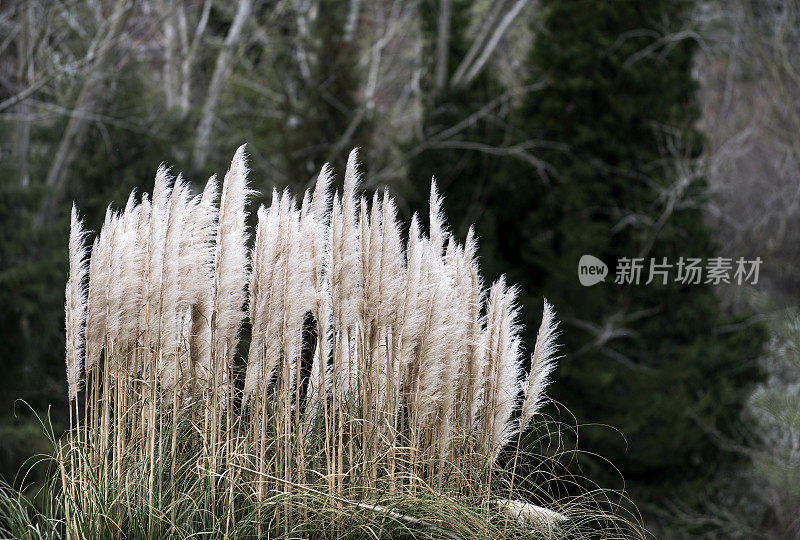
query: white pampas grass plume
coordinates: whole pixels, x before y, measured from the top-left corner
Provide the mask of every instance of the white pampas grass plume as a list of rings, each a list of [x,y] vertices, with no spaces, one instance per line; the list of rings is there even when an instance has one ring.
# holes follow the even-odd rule
[[[315,297],[315,288],[313,267],[314,257],[312,245],[303,243],[307,237],[302,234],[301,212],[296,209],[294,201],[287,194],[283,195],[288,201],[288,219],[285,250],[287,263],[286,273],[284,279],[285,292],[283,297],[285,314],[284,346],[288,349],[290,345],[298,343],[306,314],[313,308]],[[310,226],[308,220],[305,225]]]
[[[335,193],[331,219],[330,262],[328,266],[331,274],[332,303],[334,323],[338,331],[345,331],[354,327],[357,319],[357,299],[360,293],[361,282],[360,261],[360,243],[355,194],[359,181],[357,158],[357,151],[353,150],[350,154],[345,175],[344,190],[340,201]]]
[[[113,257],[113,253],[115,225],[117,219],[116,215],[109,206],[106,213],[104,224],[93,245],[89,267],[89,279],[87,303],[86,335],[86,368],[87,372],[95,367],[105,343],[107,327],[109,285],[111,280],[111,268]]]
[[[556,354],[558,347],[556,342],[557,334],[557,324],[552,306],[544,299],[542,321],[537,336],[534,352],[531,358],[531,367],[526,381],[523,385],[524,399],[520,419],[520,431],[526,429],[534,415],[538,412],[544,403],[543,396],[544,390],[549,383],[549,378],[556,366]]]
[[[295,206],[294,200],[286,192],[284,196],[289,203],[287,234],[284,238],[287,266],[287,270],[283,278],[283,323],[281,331],[282,356],[284,364],[281,374],[283,375],[282,388],[294,392],[297,381],[296,375],[299,368],[299,361],[301,349],[302,330],[306,313],[312,309],[315,293],[311,264],[312,260],[309,246],[303,246],[300,225],[300,212]]]
[[[454,247],[452,251],[454,260],[451,265],[455,266],[455,275],[458,301],[461,303],[463,332],[461,352],[464,356],[460,374],[458,398],[463,412],[463,426],[468,433],[473,429],[482,390],[482,374],[485,368],[485,352],[483,344],[483,318],[481,314],[481,308],[484,299],[483,280],[480,274],[476,256],[477,246],[473,228],[470,227],[463,248]]]
[[[266,327],[267,321],[266,306],[268,302],[270,280],[266,280],[265,276],[267,272],[265,260],[272,258],[271,254],[267,255],[264,244],[268,241],[268,215],[263,205],[257,211],[258,220],[256,227],[254,246],[251,252],[251,267],[248,310],[251,323],[251,339],[248,352],[248,356],[243,393],[243,404],[247,403],[251,394],[257,386],[264,370],[263,363],[263,350],[266,337]],[[268,288],[262,292],[262,283]]]
[[[373,323],[379,327],[393,325],[396,321],[399,302],[402,296],[404,267],[402,242],[396,216],[396,208],[393,200],[384,192],[383,202],[379,202],[377,191],[373,199],[371,210],[367,219],[366,202],[362,201],[361,233],[362,237],[362,274],[364,281],[364,301],[365,325]]]
[[[166,388],[172,388],[176,383],[180,366],[178,362],[182,331],[182,318],[186,309],[181,301],[184,296],[181,286],[181,274],[184,270],[180,264],[180,250],[185,216],[189,199],[189,187],[179,175],[173,186],[169,208],[163,255],[160,304],[159,339],[160,357],[161,362],[158,367],[162,385]]]
[[[442,277],[428,288],[429,301],[426,307],[427,317],[417,347],[418,351],[419,389],[416,397],[418,418],[424,424],[434,412],[450,410],[454,397],[454,383],[456,375],[456,366],[454,360],[454,344],[452,340],[452,282],[446,277]]]
[[[557,526],[561,523],[569,520],[569,518],[558,512],[546,508],[522,501],[516,500],[496,500],[495,505],[509,517],[517,520],[521,525],[543,526],[551,529]]]
[[[153,192],[147,241],[147,256],[145,281],[146,285],[145,308],[145,315],[147,322],[148,346],[155,350],[160,346],[160,313],[165,241],[169,214],[171,189],[169,176],[167,170],[164,166],[160,166],[156,175]]]
[[[209,323],[210,307],[213,284],[213,266],[216,217],[217,213],[215,202],[217,195],[216,177],[212,176],[208,181],[203,192],[192,199],[186,208],[180,240],[179,263],[180,268],[178,312],[182,314],[185,339],[181,339],[189,353],[181,355],[181,372],[192,374],[195,379],[207,381],[210,346],[210,327]]]
[[[245,206],[250,192],[247,182],[247,167],[244,144],[235,153],[229,170],[226,174],[223,182],[216,242],[214,269],[214,289],[212,321],[216,328],[213,345],[215,357],[227,360],[234,354],[238,340],[238,330],[245,316],[244,306],[246,301],[245,288],[248,277],[248,261],[246,243],[247,237],[245,220],[246,216]],[[221,369],[225,369],[227,365],[217,367]]]
[[[138,304],[137,324],[132,346],[147,345],[143,341],[143,337],[146,331],[146,314],[145,305],[147,298],[147,275],[148,253],[148,238],[150,223],[151,204],[148,194],[144,193],[141,199],[137,229],[136,249],[137,255],[137,271],[139,275],[138,282],[139,289],[136,293],[136,297]]]
[[[262,205],[258,211],[258,218],[255,241],[251,256],[252,264],[249,310],[252,328],[247,367],[244,386],[243,400],[246,404],[249,397],[259,384],[268,384],[272,378],[280,355],[280,348],[277,338],[282,319],[283,289],[280,284],[286,272],[286,258],[283,252],[284,245],[282,241],[287,223],[287,219],[281,220],[281,196],[273,189],[272,203],[268,211]]]
[[[414,214],[410,226],[406,252],[407,258],[405,288],[402,300],[400,319],[399,337],[400,365],[401,370],[413,369],[414,349],[421,334],[427,317],[426,302],[427,289],[422,286],[422,276],[423,260],[425,255],[423,241],[420,236],[418,215]]]
[[[124,213],[116,214],[114,218],[104,229],[108,228],[108,237],[112,243],[112,256],[110,262],[110,276],[107,288],[107,345],[114,348],[110,351],[114,357],[113,360],[119,360],[121,355],[113,355],[113,351],[117,351],[117,346],[125,340],[122,335],[123,317],[123,305],[122,276],[124,269],[123,260],[125,256],[123,252],[130,244],[126,234],[125,227],[126,217]],[[115,368],[116,366],[108,365]]]
[[[442,208],[443,199],[438,192],[436,181],[432,178],[431,183],[429,206],[429,236],[432,249],[436,256],[441,256],[445,241],[447,237],[447,229],[445,223],[446,222]]]
[[[485,383],[481,415],[481,442],[485,450],[495,456],[513,435],[515,426],[510,420],[517,404],[520,372],[519,356],[520,340],[519,336],[518,309],[515,304],[517,293],[516,287],[506,287],[505,277],[501,276],[492,286],[490,290],[486,316],[486,326],[484,342],[487,360],[485,371]]]
[[[332,171],[330,165],[326,163],[322,168],[316,182],[312,198],[310,211],[320,223],[325,224],[329,215],[331,200],[330,186],[333,179]]]
[[[135,204],[135,190],[132,191],[125,209],[120,217],[120,225],[116,239],[115,255],[112,267],[112,280],[114,301],[110,315],[114,324],[109,324],[112,341],[120,347],[125,348],[135,341],[138,330],[144,274],[144,255],[139,248],[139,230],[142,207]]]
[[[349,156],[345,173],[344,188],[341,201],[335,193],[332,208],[327,268],[330,277],[331,305],[335,349],[333,373],[338,394],[337,399],[340,403],[353,384],[355,375],[351,361],[350,349],[359,314],[358,303],[361,285],[360,244],[355,192],[359,181],[357,158],[357,151],[353,150]]]
[[[469,423],[466,421],[467,399],[467,366],[469,354],[468,345],[468,310],[469,306],[468,297],[464,294],[468,279],[468,272],[463,263],[463,250],[452,235],[448,239],[445,255],[443,259],[444,269],[448,274],[453,283],[453,305],[452,313],[453,319],[451,339],[454,343],[453,354],[453,367],[455,375],[455,405],[460,420],[464,422],[464,427]]]
[[[189,341],[190,364],[196,369],[195,374],[196,379],[207,383],[210,379],[211,324],[210,326],[213,292],[213,272],[218,211],[216,201],[218,196],[216,176],[212,176],[206,184],[196,211],[193,215],[194,220],[192,246],[200,252],[192,256],[195,267],[189,270],[192,275],[192,283],[188,284],[191,307],[191,325]]]
[[[331,333],[330,288],[327,273],[327,236],[331,201],[330,188],[332,173],[327,163],[322,169],[317,179],[310,206],[304,206],[301,227],[303,243],[311,252],[314,288],[314,297],[312,313],[316,322],[317,340],[312,362],[308,392],[307,423],[312,424],[323,398],[327,392],[332,371],[328,368],[327,361],[331,345]]]
[[[210,292],[213,285],[212,275],[214,254],[214,242],[216,234],[216,224],[217,212],[216,208],[217,188],[216,178],[212,176],[208,181],[202,193],[194,197],[188,205],[185,213],[180,242],[179,265],[182,270],[180,275],[181,303],[191,305],[198,304]]]
[[[446,267],[439,247],[431,241],[423,241],[423,247],[426,253],[423,259],[423,269],[421,277],[424,296],[427,300],[425,309],[426,319],[417,349],[419,376],[419,398],[421,406],[417,408],[424,420],[429,414],[436,413],[430,420],[434,422],[442,456],[449,451],[452,410],[456,395],[456,380],[458,373],[458,350],[460,345],[453,337],[458,335],[460,314],[453,277]]]
[[[380,233],[379,237],[380,255],[380,276],[378,280],[378,302],[375,319],[378,329],[377,333],[380,374],[378,378],[378,409],[382,410],[388,396],[388,379],[390,378],[393,391],[398,387],[399,382],[400,364],[388,349],[386,338],[390,332],[394,337],[399,334],[400,313],[406,285],[406,273],[403,247],[396,206],[385,190],[382,204],[377,205],[380,212]],[[373,215],[378,213],[373,207]]]
[[[453,279],[435,245],[428,239],[414,238],[417,234],[415,224],[416,220],[412,220],[412,231],[409,238],[409,282],[419,270],[418,306],[412,307],[414,311],[420,310],[423,318],[417,341],[412,347],[410,363],[407,369],[411,380],[410,403],[417,422],[424,427],[436,427],[441,443],[447,443],[449,437],[451,409],[455,398],[455,381],[457,374],[457,345],[452,338],[458,319]],[[445,452],[448,444],[440,444],[440,449]],[[422,267],[418,269],[412,267],[417,263]],[[416,259],[422,259],[419,264]]]
[[[79,388],[79,381],[83,363],[84,341],[83,326],[86,319],[87,295],[85,280],[88,270],[87,249],[84,242],[86,234],[73,202],[71,213],[71,223],[69,239],[69,275],[65,292],[66,362],[66,370],[69,400],[76,399]]]

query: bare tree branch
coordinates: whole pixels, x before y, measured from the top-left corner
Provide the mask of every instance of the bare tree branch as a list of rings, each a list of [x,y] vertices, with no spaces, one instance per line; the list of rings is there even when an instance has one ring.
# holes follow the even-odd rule
[[[436,87],[441,89],[445,86],[448,73],[448,64],[450,40],[451,11],[452,7],[451,0],[439,0],[439,9],[437,39],[435,83]]]
[[[91,49],[88,57],[94,57],[73,108],[81,113],[88,113],[94,108],[108,77],[112,54],[135,2],[128,0],[121,0],[116,4],[111,16],[104,26],[105,32],[100,31],[101,39],[96,40],[99,44],[95,53]],[[51,193],[45,197],[35,220],[35,225],[42,225],[49,217],[53,207],[60,200],[65,187],[69,168],[81,149],[87,132],[88,122],[82,114],[78,114],[71,117],[63,134],[45,180],[45,185],[51,188]]]
[[[242,29],[251,9],[252,0],[239,0],[237,10],[232,23],[217,59],[213,74],[202,110],[199,124],[196,133],[196,138],[193,156],[193,165],[199,170],[205,163],[209,146],[212,127],[215,119],[217,106],[222,89],[231,69],[230,63],[234,49],[239,41]]]
[[[492,36],[483,49],[481,54],[466,74],[461,82],[468,84],[479,74],[496,48],[500,40],[507,30],[510,25],[519,14],[523,7],[527,4],[528,0],[517,0],[516,4],[506,14],[496,28]]]
[[[487,16],[485,17],[476,37],[467,53],[456,69],[450,82],[451,86],[460,84],[467,70],[478,55],[487,39],[488,39],[492,29],[504,10],[508,0],[496,0],[492,5]]]

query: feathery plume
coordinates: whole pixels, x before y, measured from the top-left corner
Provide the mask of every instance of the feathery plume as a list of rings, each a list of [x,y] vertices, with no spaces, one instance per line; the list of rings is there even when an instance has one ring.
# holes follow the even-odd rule
[[[331,199],[330,185],[333,179],[333,174],[330,165],[326,163],[322,168],[316,182],[310,209],[311,213],[315,216],[319,223],[325,224],[330,211]]]
[[[429,206],[429,236],[432,249],[436,256],[441,256],[447,234],[446,222],[442,208],[443,198],[439,195],[435,178],[432,178],[431,183]]]
[[[361,286],[360,243],[357,219],[355,191],[359,181],[357,158],[357,151],[353,150],[349,156],[345,174],[344,189],[341,201],[335,193],[331,216],[330,237],[327,268],[330,274],[331,300],[335,352],[333,376],[337,383],[338,399],[339,403],[349,391],[355,375],[351,361],[351,344],[347,336],[352,340],[358,317],[358,300]]]
[[[452,280],[445,274],[438,276],[429,276],[429,300],[426,306],[427,316],[417,345],[419,381],[418,396],[416,396],[418,417],[422,423],[431,420],[434,413],[443,414],[451,408],[454,397],[455,368],[454,349],[455,345],[452,340],[453,326],[453,295]]]
[[[136,263],[137,281],[139,289],[135,292],[136,301],[138,305],[136,328],[131,345],[134,347],[147,344],[142,341],[146,331],[146,311],[144,307],[147,300],[148,236],[150,222],[151,204],[148,194],[144,193],[141,199],[136,237]]]
[[[85,280],[88,270],[87,250],[84,242],[86,234],[73,202],[71,213],[71,223],[69,239],[69,275],[65,290],[66,368],[69,400],[76,399],[79,388],[79,381],[83,363],[84,341],[83,326],[86,319],[87,295]]]
[[[409,404],[415,417],[415,423],[425,428],[436,428],[441,454],[448,452],[452,408],[455,397],[455,381],[458,368],[456,354],[458,345],[452,339],[458,319],[454,296],[455,292],[453,277],[446,267],[440,250],[431,240],[419,237],[417,218],[413,217],[409,237],[407,282],[410,286],[413,279],[419,282],[414,299],[407,294],[405,309],[410,311],[403,316],[405,329],[411,334],[418,333],[415,343],[404,343],[402,348],[411,353],[406,370]],[[436,217],[431,220],[439,224],[441,232],[444,228],[443,222]]]
[[[284,197],[288,204],[286,247],[287,270],[284,278],[285,282],[284,306],[285,314],[286,334],[284,338],[286,346],[299,342],[301,332],[305,316],[313,308],[315,297],[315,290],[314,275],[312,265],[314,261],[312,245],[303,245],[306,238],[302,233],[301,224],[301,214],[297,209],[292,198],[286,193]]]
[[[179,175],[173,186],[171,195],[164,241],[160,303],[159,337],[160,363],[158,367],[162,385],[169,390],[176,384],[180,365],[179,360],[182,330],[182,318],[185,312],[185,302],[180,302],[185,295],[181,288],[181,281],[180,249],[183,236],[182,230],[189,200],[189,186]]]
[[[280,306],[282,302],[282,288],[275,285],[285,272],[286,260],[282,253],[281,216],[281,196],[273,189],[272,203],[268,211],[262,205],[258,211],[258,218],[255,241],[251,256],[252,264],[249,311],[252,328],[243,396],[244,404],[248,401],[249,397],[259,384],[268,384],[273,376],[280,352],[279,343],[272,337],[277,335],[279,322],[278,317],[282,317]]]
[[[141,300],[144,263],[143,253],[139,250],[139,231],[142,209],[140,205],[135,204],[135,190],[132,191],[125,209],[120,217],[120,228],[117,235],[114,261],[112,265],[112,273],[113,295],[116,299],[111,310],[111,317],[114,323],[110,324],[112,340],[121,347],[128,348],[136,339],[138,329]]]
[[[557,324],[552,306],[545,299],[543,303],[543,310],[542,321],[537,336],[534,352],[531,358],[531,368],[526,381],[523,385],[524,399],[520,419],[520,431],[525,430],[533,417],[537,413],[544,403],[543,396],[544,390],[549,383],[549,378],[556,366],[556,355],[558,348],[556,341],[557,335]]]
[[[145,315],[147,322],[147,345],[153,350],[157,350],[160,344],[161,298],[166,235],[169,215],[171,193],[170,178],[167,170],[162,164],[157,171],[153,192],[147,240],[147,261],[145,271],[146,294],[145,301]]]
[[[484,448],[495,456],[513,435],[515,426],[510,421],[517,404],[520,372],[519,357],[520,340],[519,336],[518,309],[515,304],[517,293],[516,287],[506,287],[505,277],[501,276],[492,286],[490,290],[486,317],[485,344],[487,359],[484,383],[485,387],[482,406],[481,442]]]
[[[212,176],[206,184],[196,211],[193,215],[194,223],[193,227],[192,248],[199,252],[191,256],[194,267],[186,274],[191,274],[191,283],[187,285],[191,307],[190,317],[191,325],[189,340],[190,365],[196,369],[195,375],[198,380],[208,383],[210,379],[211,324],[210,326],[213,292],[213,272],[218,211],[216,204],[218,193],[216,176]]]
[[[368,220],[366,202],[362,200],[361,234],[362,238],[362,273],[364,281],[364,299],[365,325],[372,323],[379,327],[386,327],[396,322],[399,301],[402,295],[404,266],[402,243],[396,217],[396,206],[386,192],[381,203],[376,192],[374,196]]]
[[[87,372],[95,367],[105,343],[107,327],[108,305],[108,295],[111,276],[116,215],[109,206],[106,213],[104,224],[93,245],[89,267],[89,279],[87,303],[87,314],[85,335],[86,339],[86,368]]]
[[[407,258],[406,271],[406,285],[403,297],[401,313],[401,321],[399,333],[399,345],[401,370],[414,369],[414,349],[422,332],[427,314],[425,307],[425,300],[429,291],[423,286],[422,279],[423,260],[425,255],[423,240],[420,236],[418,215],[414,214],[410,226],[406,254]],[[414,377],[406,377],[408,382]]]
[[[248,277],[248,261],[246,243],[247,238],[245,221],[246,217],[245,209],[247,198],[250,193],[247,182],[248,169],[246,163],[245,146],[241,145],[235,154],[229,170],[226,174],[223,183],[216,240],[216,247],[214,269],[213,323],[216,327],[213,347],[215,358],[224,358],[226,362],[234,353],[238,340],[238,331],[245,314],[244,307],[246,299],[245,288]],[[217,367],[221,369],[226,368],[228,364]]]
[[[483,280],[480,274],[476,256],[477,248],[473,227],[470,227],[463,247],[457,250],[456,266],[458,297],[462,305],[464,319],[464,360],[459,387],[459,398],[464,412],[464,427],[468,432],[473,429],[483,388],[481,376],[485,368],[485,349],[482,341],[484,321],[480,311],[484,300]]]
[[[202,193],[197,195],[186,204],[179,239],[178,265],[181,270],[178,276],[178,311],[183,329],[182,345],[186,345],[180,356],[180,372],[193,375],[192,385],[196,379],[207,381],[208,357],[210,349],[210,300],[213,284],[212,278],[216,216],[215,202],[217,193],[216,177],[212,176],[208,181]]]
[[[316,322],[317,340],[312,362],[308,393],[309,398],[308,405],[309,416],[307,420],[312,423],[322,399],[327,391],[331,370],[326,366],[331,345],[331,333],[330,288],[327,272],[327,235],[331,203],[330,186],[332,179],[332,173],[329,165],[325,164],[318,175],[309,210],[310,214],[303,217],[301,224],[301,233],[303,237],[303,245],[309,248],[313,275],[314,293],[312,313]]]

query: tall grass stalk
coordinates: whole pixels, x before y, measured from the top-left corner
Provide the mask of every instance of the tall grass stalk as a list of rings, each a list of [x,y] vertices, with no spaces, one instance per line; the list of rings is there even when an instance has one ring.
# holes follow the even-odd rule
[[[226,535],[296,535],[299,526],[324,516],[338,516],[324,525],[325,535],[346,534],[354,519],[340,519],[343,512],[371,514],[368,521],[379,519],[446,537],[469,521],[488,536],[501,511],[496,500],[512,495],[502,508],[528,508],[514,498],[513,480],[495,464],[499,455],[518,434],[513,464],[515,470],[521,435],[538,413],[554,362],[555,321],[548,303],[530,366],[524,366],[515,290],[501,278],[486,291],[478,269],[476,240],[471,230],[463,246],[448,233],[435,183],[431,188],[428,236],[415,215],[405,242],[391,196],[375,193],[371,202],[358,196],[359,172],[355,150],[349,155],[342,193],[329,193],[333,173],[325,166],[314,189],[298,201],[290,192],[273,192],[271,206],[258,208],[253,248],[247,249],[246,206],[249,194],[244,146],[237,151],[222,184],[219,207],[215,177],[194,197],[182,177],[172,180],[166,168],[159,168],[152,197],[132,193],[123,211],[109,209],[87,262],[82,224],[73,208],[69,276],[66,292],[67,370],[71,425],[70,437],[58,449],[59,481],[64,497],[64,529],[70,537],[179,535],[185,525]],[[253,331],[243,370],[236,361],[240,327],[247,317]],[[459,525],[434,515],[436,498],[456,504]],[[563,526],[561,512],[536,514],[548,530]]]

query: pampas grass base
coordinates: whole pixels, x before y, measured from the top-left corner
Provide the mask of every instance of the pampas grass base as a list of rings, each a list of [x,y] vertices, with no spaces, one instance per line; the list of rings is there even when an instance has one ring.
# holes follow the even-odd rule
[[[214,497],[207,483],[211,472],[198,466],[204,459],[205,449],[192,419],[193,412],[188,408],[180,412],[178,435],[185,442],[175,454],[170,451],[171,433],[165,432],[155,446],[163,450],[156,457],[156,496],[151,503],[147,487],[151,464],[138,460],[148,440],[134,440],[124,456],[126,474],[103,486],[102,471],[96,468],[94,476],[81,473],[82,486],[70,472],[70,466],[92,461],[83,444],[70,443],[68,438],[57,439],[46,422],[46,433],[56,449],[53,456],[38,456],[37,461],[51,470],[52,481],[31,500],[0,484],[0,537],[19,538],[239,538],[390,538],[485,539],[645,538],[641,526],[628,519],[614,491],[593,490],[557,501],[540,491],[545,484],[563,485],[577,480],[558,474],[558,458],[522,454],[519,458],[540,464],[525,478],[512,478],[509,471],[495,466],[489,491],[484,485],[470,483],[468,476],[477,470],[453,471],[453,483],[462,486],[460,490],[446,493],[424,484],[413,494],[350,486],[343,497],[330,494],[324,477],[304,484],[282,483],[284,489],[272,489],[266,497],[256,497],[260,478],[248,464],[255,456],[237,453],[236,477],[229,490],[218,490]],[[511,487],[529,485],[535,481],[541,488]],[[499,497],[487,502],[487,491]],[[215,479],[220,483],[227,481],[223,473]],[[348,478],[345,484],[358,483],[356,478]]]

